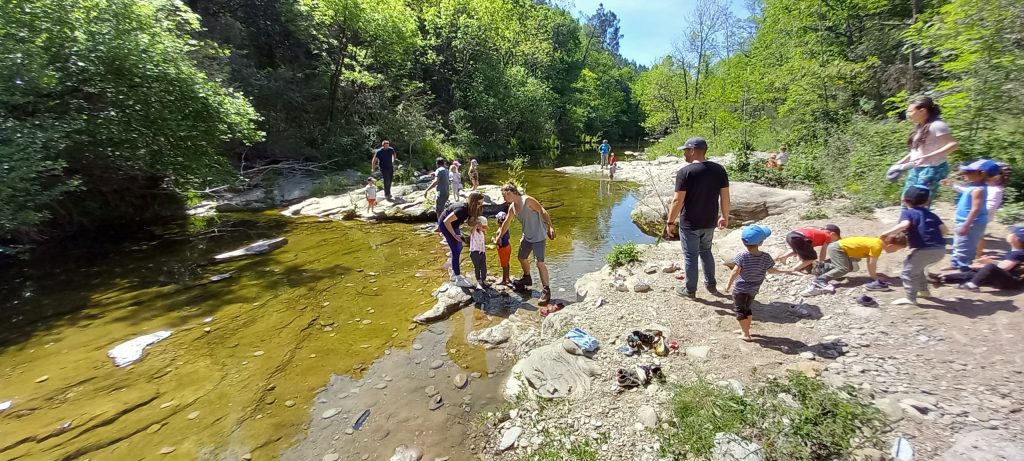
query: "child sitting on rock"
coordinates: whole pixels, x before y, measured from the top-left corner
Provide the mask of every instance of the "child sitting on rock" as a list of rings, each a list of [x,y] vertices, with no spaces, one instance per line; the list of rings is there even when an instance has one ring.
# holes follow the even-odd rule
[[[729,279],[725,292],[728,293],[732,290],[734,308],[741,330],[740,338],[746,341],[751,341],[750,328],[752,313],[751,307],[755,296],[768,273],[788,273],[774,268],[774,259],[766,253],[760,251],[759,247],[771,234],[771,230],[768,226],[754,225],[744,227],[741,231],[741,240],[746,247],[746,251],[739,253],[734,260],[735,265]],[[732,289],[735,282],[735,290]]]
[[[790,271],[797,272],[811,267],[816,262],[824,262],[828,246],[841,238],[840,229],[834,224],[829,224],[821,228],[799,228],[789,233],[785,239],[791,250],[776,260],[783,265],[791,255],[797,255],[802,262]],[[820,247],[820,251],[816,253],[814,247]]]
[[[999,289],[1019,289],[1024,288],[1024,242],[1024,226],[1015,226],[1010,228],[1010,233],[1006,239],[1011,248],[1000,263],[990,263],[981,268],[970,281],[961,284],[960,288],[970,291],[977,292],[981,286],[989,286]]]
[[[486,285],[487,270],[486,263],[486,249],[485,244],[486,240],[487,218],[483,216],[479,216],[477,223],[473,223],[473,229],[470,235],[470,258],[473,263],[476,281],[476,288],[481,291]]]
[[[864,287],[869,290],[887,290],[889,286],[888,282],[880,278],[876,272],[878,259],[883,251],[889,253],[897,251],[907,246],[907,237],[903,233],[886,235],[882,237],[847,237],[832,243],[828,246],[827,253],[830,261],[825,265],[826,271],[817,277],[810,287],[803,291],[801,295],[807,297],[827,293],[834,293],[835,289],[828,281],[842,277],[855,270],[854,262],[867,258],[867,271],[872,280]]]
[[[364,190],[365,195],[367,202],[367,213],[373,214],[374,212],[375,204],[377,200],[376,196],[378,190],[375,184],[375,180],[372,176],[367,179],[367,184]]]
[[[511,284],[510,275],[510,259],[512,249],[510,243],[510,234],[508,230],[498,238],[497,247],[497,252],[500,266],[502,269],[502,279],[500,284],[504,286]],[[499,230],[507,216],[506,212],[499,212],[496,216]]]
[[[903,195],[903,202],[906,207],[901,213],[898,224],[882,234],[887,235],[906,232],[908,245],[911,250],[904,262],[901,277],[906,296],[893,301],[893,305],[916,305],[918,294],[926,297],[930,296],[927,284],[926,268],[942,260],[945,255],[945,240],[944,235],[946,231],[943,221],[928,208],[930,200],[930,190],[923,186],[910,186]]]

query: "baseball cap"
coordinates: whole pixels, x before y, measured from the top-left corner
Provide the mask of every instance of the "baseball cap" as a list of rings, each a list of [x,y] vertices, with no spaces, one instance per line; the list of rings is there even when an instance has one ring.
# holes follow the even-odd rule
[[[507,215],[506,213],[502,211],[503,212],[498,212],[496,216],[497,221],[500,222],[504,221],[506,219]]]
[[[701,137],[691,137],[681,146],[678,150],[689,149],[708,150],[708,146],[706,140]]]
[[[367,180],[367,182],[375,181],[376,180],[372,177],[368,177]]]
[[[1023,241],[1024,241],[1024,226],[1010,226],[1010,232],[1019,239]]]
[[[741,238],[744,244],[749,245],[759,245],[773,233],[769,227],[760,225],[749,225],[741,229]]]
[[[918,203],[927,202],[931,194],[930,190],[926,187],[919,185],[911,185],[906,191],[903,196],[903,199],[913,204]]]
[[[837,225],[833,224],[828,224],[824,226],[824,229],[828,231],[836,234],[836,235],[841,237],[841,233],[840,229]]]
[[[964,164],[959,167],[960,171],[977,171],[982,172],[988,175],[993,176],[1000,174],[1001,168],[996,162],[988,159],[980,159]]]

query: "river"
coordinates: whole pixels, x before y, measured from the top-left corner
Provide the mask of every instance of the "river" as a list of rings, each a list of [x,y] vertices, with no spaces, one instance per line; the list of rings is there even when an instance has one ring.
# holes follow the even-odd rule
[[[0,413],[0,459],[49,460],[76,459],[239,459],[247,453],[254,459],[274,459],[301,442],[320,415],[313,413],[318,393],[334,379],[361,380],[384,355],[410,353],[414,342],[427,333],[409,320],[432,304],[431,291],[446,277],[442,265],[447,253],[434,235],[420,231],[418,225],[290,219],[268,212],[222,216],[204,229],[166,229],[150,240],[103,249],[66,250],[4,271],[0,343],[0,402],[12,400],[12,407]],[[628,219],[636,201],[627,184],[570,177],[551,170],[530,169],[526,171],[527,191],[548,207],[559,234],[548,250],[555,297],[571,299],[576,278],[603,265],[603,257],[615,243],[652,241]],[[467,373],[481,373],[474,409],[494,403],[499,371],[492,354],[464,342],[467,329],[494,322],[468,308],[449,322],[441,352]],[[105,352],[130,338],[162,330],[172,331],[171,337],[148,348],[139,363],[116,369]],[[289,245],[268,255],[217,265],[208,264],[211,256],[257,239],[286,236]],[[505,178],[501,169],[484,170],[482,181],[492,183]],[[373,456],[395,449],[389,438]],[[209,283],[209,276],[231,273],[227,279]],[[491,273],[500,273],[493,253],[489,262]],[[518,240],[519,225],[513,225],[513,242]],[[400,373],[387,379],[403,380]]]

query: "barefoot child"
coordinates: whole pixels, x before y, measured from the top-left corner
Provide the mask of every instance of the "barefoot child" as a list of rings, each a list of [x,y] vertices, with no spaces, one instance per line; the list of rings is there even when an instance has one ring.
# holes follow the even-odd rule
[[[472,191],[476,191],[479,186],[479,177],[478,162],[476,159],[472,159],[469,167],[468,174],[472,184]]]
[[[375,184],[375,180],[372,176],[367,179],[367,184],[364,190],[365,195],[367,202],[367,212],[371,214],[374,213],[375,204],[377,200],[376,198],[377,194],[377,188]]]
[[[774,259],[766,253],[760,251],[759,247],[764,240],[771,235],[771,230],[767,226],[755,225],[745,226],[741,231],[741,239],[747,250],[737,255],[734,261],[735,266],[730,276],[726,289],[726,294],[731,291],[735,281],[735,289],[732,293],[736,316],[742,332],[740,338],[747,342],[752,340],[749,332],[750,328],[752,312],[751,308],[754,298],[765,278],[767,273],[785,273],[774,268]]]
[[[988,215],[986,202],[987,188],[985,181],[991,176],[998,175],[1001,169],[993,160],[980,159],[959,167],[969,183],[962,188],[961,195],[957,203],[954,221],[955,227],[952,254],[950,260],[952,268],[961,272],[969,272],[975,258],[979,242],[982,238],[988,221]]]
[[[617,170],[617,159],[614,153],[612,151],[609,158],[609,179],[612,180],[614,179],[614,176]]]
[[[791,251],[779,257],[777,261],[784,264],[790,256],[797,255],[802,262],[791,270],[791,272],[798,272],[810,267],[816,262],[824,262],[828,246],[841,238],[839,227],[833,224],[829,224],[821,228],[799,228],[789,233],[785,239]],[[816,253],[814,247],[820,247],[820,251]]]
[[[854,261],[867,258],[867,271],[872,280],[864,287],[869,290],[884,290],[888,289],[889,284],[878,276],[876,271],[878,259],[883,252],[892,253],[907,246],[907,239],[905,234],[892,234],[881,237],[848,237],[829,244],[827,251],[830,263],[826,265],[829,269],[823,274],[817,277],[810,287],[800,294],[804,297],[827,293],[834,293],[835,289],[828,281],[842,277],[854,270]]]
[[[1024,226],[1015,226],[1010,228],[1010,233],[1006,239],[1011,248],[1005,256],[1004,260],[998,263],[989,263],[978,271],[971,280],[960,285],[960,288],[970,291],[977,292],[981,286],[989,286],[999,289],[1019,289],[1024,288],[1024,242]]]
[[[487,218],[481,215],[473,225],[473,229],[470,235],[470,258],[473,264],[476,281],[476,288],[481,291],[486,285],[487,268],[486,265],[486,250],[485,246],[487,225]]]
[[[510,258],[512,249],[510,243],[510,233],[506,229],[505,233],[498,237],[497,246],[497,250],[500,267],[502,268],[502,279],[500,284],[504,286],[511,284],[510,275]],[[496,217],[500,230],[503,223],[507,216],[506,212],[499,212]]]
[[[930,200],[930,190],[923,186],[910,186],[903,195],[903,202],[906,208],[902,210],[898,224],[882,234],[888,235],[906,232],[908,245],[911,250],[904,262],[901,277],[906,296],[893,301],[892,305],[916,305],[919,294],[925,297],[930,296],[927,284],[926,268],[940,261],[945,255],[945,227],[941,219],[927,207]]]
[[[459,169],[461,165],[457,160],[453,160],[449,168],[449,175],[453,196],[455,200],[459,200],[463,186]]]

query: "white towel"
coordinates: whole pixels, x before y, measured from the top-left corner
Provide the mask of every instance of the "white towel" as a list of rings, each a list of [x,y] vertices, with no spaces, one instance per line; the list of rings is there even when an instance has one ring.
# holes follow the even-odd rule
[[[170,336],[172,331],[159,331],[151,334],[141,336],[122,343],[110,350],[107,355],[114,361],[115,366],[122,367],[129,365],[141,359],[145,348]]]

